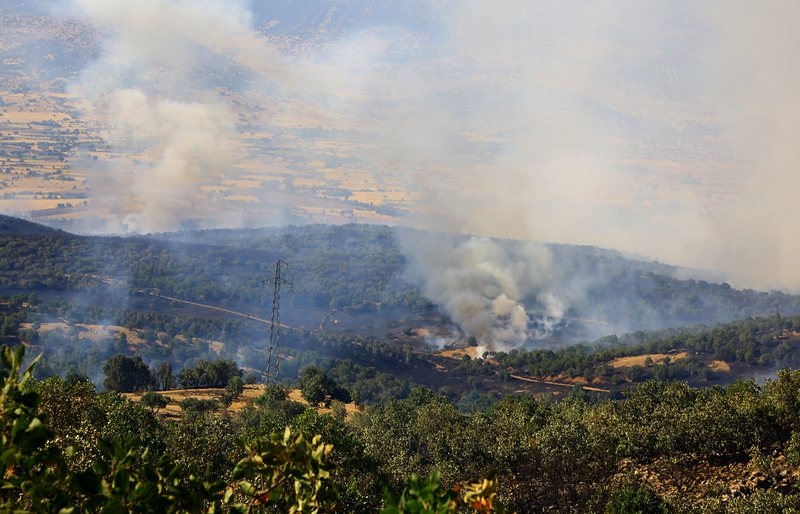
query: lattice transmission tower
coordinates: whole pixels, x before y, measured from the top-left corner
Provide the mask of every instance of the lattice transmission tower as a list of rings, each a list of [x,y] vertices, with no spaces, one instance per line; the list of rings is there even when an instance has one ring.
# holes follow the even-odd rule
[[[281,276],[282,270],[288,268],[288,263],[279,259],[276,263],[275,274],[273,278],[265,280],[265,284],[274,284],[273,294],[272,311],[269,332],[269,342],[267,366],[265,375],[266,383],[277,383],[281,360],[280,351],[280,304],[281,286],[287,286],[292,287],[292,283]]]

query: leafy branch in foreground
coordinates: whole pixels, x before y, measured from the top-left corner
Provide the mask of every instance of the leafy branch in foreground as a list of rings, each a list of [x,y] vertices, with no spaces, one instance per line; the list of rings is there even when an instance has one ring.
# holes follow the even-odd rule
[[[247,504],[238,506],[235,510],[239,512],[252,512],[255,508],[265,505],[274,505],[291,514],[301,513],[333,512],[336,507],[335,494],[328,481],[331,475],[332,466],[324,460],[333,449],[333,445],[322,443],[320,434],[315,436],[309,441],[302,433],[294,435],[288,426],[282,434],[273,433],[266,439],[258,439],[252,445],[242,444],[242,449],[248,454],[236,466],[232,474],[232,478],[239,481],[238,488],[250,500]]]
[[[157,458],[136,438],[99,438],[96,442],[97,454],[88,467],[73,471],[67,463],[78,451],[72,446],[61,448],[54,443],[54,434],[41,418],[39,395],[31,384],[33,364],[23,371],[24,345],[15,350],[3,345],[0,349],[2,388],[0,392],[0,416],[2,423],[2,450],[0,461],[5,472],[0,479],[0,512],[92,513],[151,512],[177,513],[224,512],[238,513],[273,512],[296,514],[326,513],[341,510],[341,499],[332,479],[334,466],[329,458],[334,445],[323,443],[321,434],[311,437],[287,427],[282,434],[273,432],[267,437],[256,437],[250,444],[239,443],[245,455],[231,472],[231,479],[236,483],[228,485],[208,470],[201,474],[195,466],[175,463],[167,455]],[[493,476],[478,483],[465,486],[463,495],[459,499],[459,489],[443,489],[438,472],[425,479],[413,475],[398,500],[386,494],[385,513],[455,513],[460,501],[481,513],[504,512],[495,502],[497,485]]]
[[[46,441],[51,437],[51,432],[38,416],[38,394],[26,387],[30,382],[35,361],[20,374],[25,348],[20,345],[15,351],[7,346],[0,347],[0,359],[3,365],[0,375],[4,384],[0,395],[0,416],[2,420],[2,445],[0,456],[0,465],[5,471],[0,482],[0,511],[15,511],[25,508],[37,512],[56,510],[68,502],[63,487],[66,468],[59,449],[45,446]]]
[[[165,457],[154,462],[146,449],[142,452],[136,439],[121,441],[98,440],[100,455],[90,470],[75,473],[69,470],[61,449],[47,443],[54,435],[38,416],[39,395],[28,387],[35,361],[19,376],[25,347],[20,345],[15,351],[4,345],[0,351],[3,367],[0,371],[4,386],[0,392],[0,415],[2,419],[2,448],[0,463],[6,471],[0,482],[0,509],[4,512],[59,512],[63,514],[74,512],[122,512],[129,511],[174,513],[213,511],[219,504],[225,483],[204,480],[195,470],[172,464]],[[75,450],[70,446],[65,449],[66,456],[71,456]]]
[[[453,514],[458,511],[459,497],[462,488],[458,486],[449,490],[441,486],[441,474],[435,470],[427,479],[422,479],[419,475],[415,474],[406,482],[406,486],[399,497],[394,497],[386,491],[385,495],[385,506],[381,514]],[[479,482],[469,483],[464,486],[460,499],[462,503],[472,508],[475,512],[485,514],[495,513],[504,514],[506,510],[496,501],[497,489],[497,481],[493,473]]]
[[[219,509],[226,484],[220,481],[206,480],[192,467],[185,469],[180,464],[174,465],[165,457],[156,462],[151,461],[147,450],[140,454],[138,441],[134,439],[128,441],[100,442],[102,458],[97,460],[92,470],[75,474],[72,478],[72,490],[78,492],[79,512],[163,512],[167,513],[212,512]]]

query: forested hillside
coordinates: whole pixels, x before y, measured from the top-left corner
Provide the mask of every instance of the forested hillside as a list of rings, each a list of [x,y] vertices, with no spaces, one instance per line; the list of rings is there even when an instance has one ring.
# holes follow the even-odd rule
[[[0,232],[0,293],[34,293],[65,298],[64,291],[91,293],[85,303],[106,303],[110,295],[124,303],[141,290],[156,290],[178,298],[249,309],[256,313],[266,313],[272,296],[265,294],[263,280],[273,275],[276,259],[289,261],[293,293],[287,297],[287,317],[312,329],[333,308],[349,316],[361,314],[401,317],[413,317],[439,310],[422,294],[419,284],[407,274],[406,261],[390,227],[362,225],[289,227],[284,229],[202,231],[146,237],[82,237],[4,217],[4,225],[15,229]],[[551,245],[553,282],[563,285],[567,312],[558,341],[566,342],[643,329],[665,328],[697,323],[713,323],[781,312],[787,314],[800,313],[800,297],[783,293],[733,289],[728,285],[675,277],[684,271],[662,264],[632,260],[616,252],[589,247]],[[528,243],[497,241],[498,245],[519,246]],[[82,295],[74,295],[69,299],[80,302]],[[397,313],[387,314],[390,309],[401,309]]]
[[[228,358],[258,375],[266,366],[267,313],[272,299],[263,281],[274,273],[275,259],[282,258],[291,262],[286,276],[294,285],[283,297],[282,321],[289,326],[280,337],[287,356],[281,378],[289,384],[304,366],[316,364],[338,377],[360,402],[377,402],[406,395],[414,385],[424,385],[447,395],[467,411],[519,389],[565,396],[573,385],[615,393],[649,378],[687,380],[697,385],[734,382],[738,377],[758,377],[795,363],[799,323],[790,315],[799,297],[776,292],[738,291],[726,285],[673,278],[680,271],[663,264],[633,261],[615,252],[588,247],[552,246],[558,273],[595,277],[580,306],[576,304],[551,338],[529,348],[495,353],[488,362],[457,354],[442,356],[432,343],[436,329],[463,347],[471,342],[425,297],[405,272],[405,261],[391,228],[359,225],[292,227],[284,229],[218,230],[139,237],[82,237],[6,217],[0,250],[0,293],[8,294],[1,334],[9,342],[23,341],[46,356],[37,369],[38,377],[76,373],[101,384],[103,363],[118,354],[140,356],[150,367],[168,363],[176,372],[203,359]],[[617,323],[651,328],[701,322],[705,324],[651,331],[615,332],[613,323],[584,322],[585,317],[611,315],[620,310],[633,312]],[[761,313],[770,317],[714,327],[714,322]],[[564,345],[598,330],[615,334],[579,344]],[[187,302],[228,309],[220,311]]]
[[[404,397],[416,385],[423,385],[449,397],[463,410],[471,411],[493,403],[506,394],[522,391],[561,397],[579,392],[601,397],[616,396],[646,379],[681,380],[703,387],[734,382],[740,378],[770,376],[778,369],[797,366],[797,347],[800,343],[800,317],[775,316],[709,326],[636,333],[603,338],[594,342],[557,349],[518,350],[489,354],[486,360],[471,358],[462,350],[437,351],[398,340],[348,336],[316,331],[288,330],[280,337],[285,359],[281,368],[281,380],[290,385],[305,366],[314,365],[322,368],[358,402],[373,404]],[[176,373],[203,360],[231,359],[258,380],[266,365],[266,326],[253,320],[187,317],[128,309],[78,308],[54,301],[42,301],[33,296],[16,296],[0,302],[1,326],[4,340],[13,344],[21,342],[45,357],[37,368],[37,377],[76,375],[89,377],[97,384],[102,384],[102,366],[116,355],[136,356],[154,369],[167,364]]]

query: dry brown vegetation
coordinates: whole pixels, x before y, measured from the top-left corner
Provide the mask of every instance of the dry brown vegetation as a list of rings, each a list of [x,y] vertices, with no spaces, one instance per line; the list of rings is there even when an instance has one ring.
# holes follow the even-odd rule
[[[627,460],[621,461],[616,479],[621,483],[631,475],[639,477],[641,482],[651,487],[663,496],[681,497],[696,502],[719,494],[723,502],[771,487],[784,491],[789,490],[800,481],[800,469],[787,463],[786,456],[775,450],[776,455],[769,459],[771,463],[769,469],[761,469],[752,461],[726,459],[708,460],[685,459],[678,461],[662,458],[649,463],[637,463]]]
[[[39,324],[39,334],[55,331],[67,332],[71,330],[76,330],[79,338],[90,340],[96,342],[106,338],[112,338],[119,334],[123,334],[126,336],[128,343],[133,345],[144,344],[139,332],[124,327],[113,325],[84,324],[80,323],[74,324],[69,324],[65,322],[51,322]],[[29,323],[22,323],[21,329],[29,329],[33,326]]]
[[[630,368],[636,366],[645,366],[646,361],[650,359],[653,364],[662,364],[668,360],[673,361],[684,359],[688,357],[688,353],[684,351],[685,352],[669,353],[671,354],[655,353],[624,357],[616,358],[609,363],[613,368],[618,369]]]
[[[444,357],[456,359],[460,360],[466,355],[473,359],[478,357],[478,346],[468,346],[468,347],[443,350],[437,353],[437,355]]]
[[[547,377],[543,378],[533,378],[512,374],[511,377],[517,380],[533,383],[565,388],[579,387],[585,391],[605,393],[610,393],[608,389],[586,385],[589,382],[585,380],[568,380],[562,377],[551,378]]]
[[[719,373],[727,373],[731,371],[731,366],[726,361],[720,360],[714,360],[709,363],[709,368],[713,371]]]
[[[190,398],[219,401],[225,390],[221,388],[205,388],[203,389],[179,389],[159,391],[159,393],[169,398],[169,402],[166,407],[158,411],[158,415],[164,419],[177,419],[183,416],[182,410],[179,403],[184,400]],[[245,385],[243,393],[226,408],[217,409],[215,413],[219,415],[226,414],[235,414],[249,405],[264,392],[264,384]],[[299,389],[288,389],[288,399],[309,406],[308,402],[303,398]],[[352,402],[344,404],[348,418],[361,409],[361,407]],[[124,396],[135,402],[140,402],[143,392],[124,393]],[[321,406],[316,409],[319,414],[333,413],[331,406]]]

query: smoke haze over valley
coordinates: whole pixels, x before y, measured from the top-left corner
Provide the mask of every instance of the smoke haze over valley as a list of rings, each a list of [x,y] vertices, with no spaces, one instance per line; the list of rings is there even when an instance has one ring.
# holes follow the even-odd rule
[[[253,2],[241,0],[77,0],[22,2],[7,0],[0,4],[9,36],[3,43],[3,132],[16,135],[24,123],[32,135],[57,127],[65,144],[62,161],[53,161],[53,181],[6,184],[2,208],[85,233],[139,234],[197,228],[282,226],[287,224],[361,222],[391,224],[425,230],[398,236],[408,277],[465,332],[485,347],[506,348],[549,336],[592,293],[592,269],[575,274],[545,242],[600,246],[680,266],[677,274],[759,289],[800,290],[794,201],[797,179],[796,135],[800,114],[795,87],[800,69],[789,57],[800,44],[790,21],[800,14],[793,2],[774,0],[757,8],[744,1],[706,3],[620,0],[605,3],[500,1],[428,2],[353,1]],[[49,166],[47,158],[15,155],[10,142],[3,167]],[[641,325],[621,319],[600,319],[617,327]],[[497,237],[526,242],[506,244]]]

